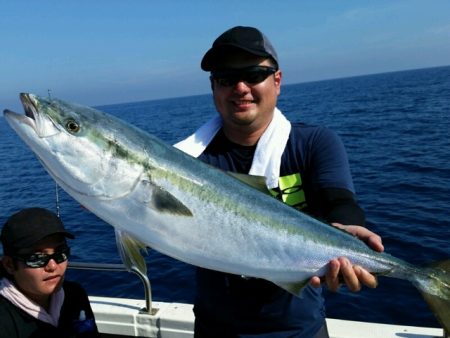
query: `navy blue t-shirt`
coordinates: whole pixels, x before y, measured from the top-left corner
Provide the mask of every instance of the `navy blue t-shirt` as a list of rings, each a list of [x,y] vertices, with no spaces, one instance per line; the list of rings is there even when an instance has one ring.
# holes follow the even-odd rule
[[[205,269],[197,268],[197,295],[194,307],[196,319],[196,337],[278,337],[312,337],[323,326],[325,317],[324,302],[321,289],[308,286],[303,290],[301,298],[296,297],[272,283],[263,279],[249,278]],[[343,144],[337,135],[327,128],[300,124],[292,124],[292,129],[281,162],[279,187],[271,193],[286,203],[303,211],[330,222],[339,222],[345,224],[364,224],[364,215],[354,199],[354,190],[346,153]],[[256,146],[243,146],[230,142],[220,130],[199,158],[203,161],[226,171],[249,173]]]

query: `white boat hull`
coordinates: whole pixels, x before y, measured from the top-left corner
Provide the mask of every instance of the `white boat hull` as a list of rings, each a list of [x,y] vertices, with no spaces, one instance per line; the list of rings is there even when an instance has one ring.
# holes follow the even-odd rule
[[[152,315],[141,311],[145,306],[145,300],[90,296],[91,305],[93,309],[99,331],[103,334],[113,335],[117,337],[144,337],[177,338],[192,338],[194,326],[193,304],[153,302],[153,308]],[[328,330],[331,338],[389,338],[408,337],[421,338],[444,337],[443,329],[373,323],[333,319],[327,319]]]

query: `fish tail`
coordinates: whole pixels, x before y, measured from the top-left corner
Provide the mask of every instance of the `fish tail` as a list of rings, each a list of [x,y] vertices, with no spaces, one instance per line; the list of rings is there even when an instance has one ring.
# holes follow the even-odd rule
[[[450,332],[450,260],[434,263],[425,269],[426,277],[422,278],[414,283],[418,288],[434,314],[448,335]]]

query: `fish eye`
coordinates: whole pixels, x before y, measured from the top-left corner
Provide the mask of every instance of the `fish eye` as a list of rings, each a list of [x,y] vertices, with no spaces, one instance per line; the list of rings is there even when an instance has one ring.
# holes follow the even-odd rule
[[[69,132],[73,133],[77,133],[80,129],[80,125],[74,120],[70,120],[66,122],[66,128]]]

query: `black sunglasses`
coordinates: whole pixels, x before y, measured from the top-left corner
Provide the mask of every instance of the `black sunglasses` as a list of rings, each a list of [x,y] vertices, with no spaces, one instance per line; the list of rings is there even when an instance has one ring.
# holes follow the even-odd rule
[[[45,267],[49,262],[52,258],[57,264],[67,261],[70,255],[70,247],[66,246],[60,249],[59,249],[52,254],[38,253],[29,254],[15,255],[14,258],[24,263],[27,267],[34,268],[38,268]]]
[[[236,69],[230,69],[215,71],[211,71],[211,78],[215,80],[220,86],[227,87],[233,86],[242,81],[249,85],[254,85],[262,82],[270,75],[275,73],[278,69],[274,67],[262,66],[253,66],[244,68]]]

